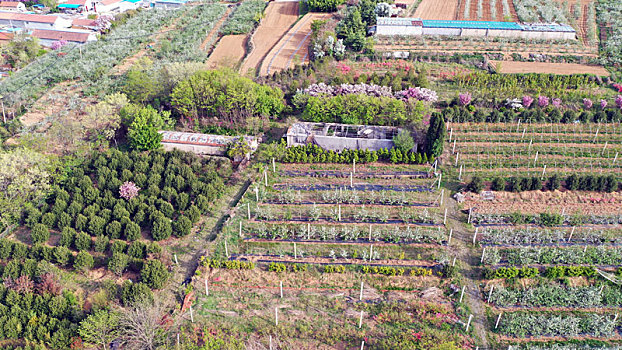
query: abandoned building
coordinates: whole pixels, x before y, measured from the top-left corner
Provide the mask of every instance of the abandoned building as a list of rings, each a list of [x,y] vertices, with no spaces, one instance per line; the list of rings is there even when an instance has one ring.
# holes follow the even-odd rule
[[[398,134],[399,129],[395,127],[383,126],[376,126],[354,125],[330,123],[321,123],[302,122],[292,124],[289,128],[286,135],[288,147],[305,145],[306,144],[315,144],[325,149],[339,152],[345,149],[357,150],[362,149],[372,150],[389,149],[394,146],[393,137]]]
[[[258,138],[251,136],[232,136],[216,135],[195,133],[172,131],[159,131],[162,136],[161,144],[165,150],[179,149],[183,151],[192,152],[199,155],[225,156],[229,145],[234,142],[243,137],[251,149],[251,153],[255,151],[259,144]],[[250,154],[246,156],[249,158]]]

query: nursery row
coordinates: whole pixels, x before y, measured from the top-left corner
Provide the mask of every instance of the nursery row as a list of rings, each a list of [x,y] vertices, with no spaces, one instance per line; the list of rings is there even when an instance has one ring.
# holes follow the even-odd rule
[[[519,268],[515,266],[510,267],[500,267],[495,269],[487,268],[484,269],[484,279],[504,279],[527,278],[534,278],[540,275],[547,278],[556,279],[567,277],[594,277],[598,274],[594,267],[588,266],[557,266],[547,267],[542,270],[542,273],[539,268],[523,266]]]
[[[532,140],[537,143],[555,143],[559,142],[576,143],[592,143],[601,144],[607,142],[622,141],[622,124],[614,124],[574,123],[570,124],[550,123],[519,123],[518,120],[511,122],[483,123],[475,123],[471,122],[463,123],[453,123],[449,125],[450,133],[458,135],[459,139],[468,142],[473,142],[477,141],[486,142],[495,142],[504,141],[518,143],[523,143],[527,140]],[[504,113],[508,113],[507,109]]]
[[[524,338],[529,336],[540,337],[549,336],[556,337],[560,336],[567,337],[587,336],[600,337],[609,337],[615,334],[619,321],[613,314],[565,313],[560,314],[556,313],[541,313],[516,312],[512,313],[504,313],[501,318],[498,329],[493,330],[497,333],[508,336]]]
[[[488,112],[484,109],[480,109],[473,107],[462,107],[456,106],[443,109],[442,112],[446,121],[460,123],[480,123],[484,122],[489,123],[517,123],[519,120],[522,123],[556,123],[571,124],[579,122],[583,124],[590,123],[619,123],[622,119],[622,96],[618,96],[612,103],[604,103],[610,107],[588,109],[578,110],[559,107],[550,107],[544,108],[536,107],[529,109],[524,109],[523,105],[517,101],[509,100]]]
[[[289,263],[271,262],[267,264],[266,270],[270,272],[306,272],[312,270],[323,273],[335,273],[356,272],[366,274],[377,274],[391,276],[432,276],[432,269],[424,268],[405,268],[389,266],[348,265],[323,265],[303,263]],[[203,266],[210,268],[222,268],[232,270],[252,270],[256,268],[256,263],[234,260],[216,260],[203,257],[202,262]]]
[[[474,212],[471,216],[471,222],[477,225],[492,224],[506,224],[504,223],[519,224],[549,225],[553,224],[574,226],[589,225],[613,225],[622,224],[622,215],[598,216],[600,215],[565,215],[541,213],[540,215],[534,215],[517,213],[499,214],[486,214]]]
[[[260,205],[254,208],[252,215],[256,220],[275,221],[300,221],[309,222],[320,221],[343,222],[368,223],[405,223],[432,224],[437,225],[443,223],[443,217],[435,210],[428,208],[416,211],[411,207],[367,207],[364,205],[359,207],[345,206],[322,206],[316,205],[309,207],[303,205],[301,206],[289,205],[285,207],[269,205]]]
[[[381,227],[374,227],[370,225],[369,229],[359,226],[312,225],[308,224],[291,225],[259,223],[245,226],[243,230],[245,234],[262,239],[281,240],[324,241],[348,241],[400,243],[438,243],[447,238],[447,233],[439,227],[435,228],[415,227],[407,226]]]
[[[535,227],[484,227],[481,231],[480,242],[487,245],[529,245],[570,243],[575,244],[579,243],[590,244],[618,243],[622,242],[622,234],[613,230],[589,229],[582,228],[574,229],[567,228],[561,229],[546,229]]]
[[[531,286],[525,289],[521,288],[507,288],[496,286],[492,289],[492,293],[489,301],[498,307],[558,307],[581,308],[608,307],[622,307],[622,290],[614,286],[593,286],[586,286],[568,287],[558,284],[543,284],[536,286]],[[489,295],[490,289],[482,291],[484,295]]]
[[[265,193],[265,191],[259,190],[259,197],[261,202],[266,203],[295,204],[310,204],[314,203],[321,204],[357,204],[380,205],[409,206],[432,206],[431,202],[425,202],[427,198],[423,198],[421,193],[417,193],[400,191],[359,191],[346,186],[330,191],[295,191],[291,189],[282,190],[276,193]]]
[[[497,248],[490,248],[485,250],[483,260],[484,264],[496,265],[502,263],[506,263],[515,266],[550,264],[580,264],[587,265],[620,266],[622,263],[622,248],[598,247],[591,247],[585,246],[584,248],[578,247],[554,248],[547,247],[533,248],[511,248],[507,249]]]
[[[325,150],[314,144],[307,144],[309,145],[291,147],[287,148],[285,154],[279,161],[287,163],[353,163],[353,161],[364,164],[375,162],[379,160],[395,163],[418,164],[434,163],[434,158],[429,156],[425,153],[420,153],[409,151],[405,154],[400,150],[395,148],[390,149],[382,149],[378,151],[369,151],[365,149],[357,150],[352,150],[346,149],[341,152],[337,152],[330,150]]]
[[[510,177],[507,181],[501,177],[496,177],[492,180],[490,188],[494,191],[503,191],[516,192],[540,190],[558,190],[562,188],[562,180],[565,189],[575,191],[587,191],[606,192],[610,193],[619,190],[620,186],[622,182],[618,181],[615,175],[598,176],[590,175],[579,176],[572,174],[564,179],[558,175],[551,175],[544,184],[540,177]],[[482,179],[477,176],[473,176],[470,183],[467,188],[474,192],[480,192],[484,187]]]

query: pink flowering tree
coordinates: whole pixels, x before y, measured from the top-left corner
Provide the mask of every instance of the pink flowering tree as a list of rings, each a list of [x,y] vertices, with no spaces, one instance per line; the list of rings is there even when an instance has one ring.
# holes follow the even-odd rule
[[[591,109],[593,105],[593,101],[592,100],[588,98],[584,98],[583,100],[583,104],[585,109]]]
[[[58,40],[60,41],[54,41],[50,46],[51,49],[54,50],[58,50],[67,45],[67,41],[63,40]]]
[[[532,104],[534,100],[532,97],[526,95],[522,97],[522,101],[523,105],[525,108],[529,108]]]
[[[136,197],[141,188],[136,185],[136,184],[132,182],[126,181],[119,187],[120,197],[121,197],[127,200],[129,200]]]
[[[472,95],[470,93],[466,92],[467,93],[463,93],[459,94],[459,102],[461,106],[465,106],[471,103],[472,99]]]
[[[110,15],[100,15],[95,21],[95,26],[98,31],[105,31],[111,28],[112,22],[114,19],[114,17]]]
[[[622,109],[622,95],[618,95],[615,100],[616,105],[618,108]]]
[[[607,106],[608,104],[606,100],[602,99],[601,98],[600,105],[601,109],[603,109],[604,110]]]
[[[538,96],[538,106],[542,108],[544,108],[548,106],[550,101],[548,97],[544,96]]]
[[[560,108],[561,106],[561,99],[557,98],[553,98],[552,101],[552,105],[556,108]]]
[[[406,101],[410,99],[415,99],[419,101],[432,102],[437,102],[438,98],[436,91],[430,89],[418,87],[411,88],[405,90],[397,92],[395,95],[396,98],[401,99]]]

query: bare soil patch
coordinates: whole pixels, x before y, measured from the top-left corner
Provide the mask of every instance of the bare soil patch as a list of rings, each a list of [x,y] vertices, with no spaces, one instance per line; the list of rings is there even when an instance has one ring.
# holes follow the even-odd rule
[[[298,17],[299,7],[298,2],[280,2],[272,1],[266,8],[264,17],[251,39],[252,46],[252,50],[242,64],[240,71],[243,75],[253,69],[258,69],[263,60],[266,55],[281,38],[286,34],[288,30],[296,21]]]
[[[457,17],[458,3],[460,2],[457,0],[445,0],[441,1],[437,0],[422,0],[417,9],[414,17],[429,20],[455,20]]]
[[[244,56],[245,52],[246,39],[247,39],[245,34],[241,34],[239,35],[227,35],[222,37],[209,57],[207,63],[208,69],[214,69],[220,67],[236,68]]]
[[[292,67],[297,63],[305,63],[309,61],[308,53],[308,49],[311,33],[311,24],[316,20],[326,19],[330,15],[315,13],[308,13],[292,27],[270,51],[262,62],[259,74],[264,75],[270,74],[276,72]]]
[[[600,76],[609,76],[610,74],[603,66],[594,66],[571,63],[550,63],[536,62],[492,61],[490,62],[494,65],[501,62],[501,73],[530,73],[553,74],[567,75],[574,74],[594,74]]]

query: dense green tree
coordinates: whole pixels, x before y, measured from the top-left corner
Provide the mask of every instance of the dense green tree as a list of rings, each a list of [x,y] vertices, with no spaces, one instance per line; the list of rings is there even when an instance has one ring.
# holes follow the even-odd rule
[[[36,224],[31,231],[31,236],[32,242],[36,244],[37,243],[47,242],[50,238],[50,234],[49,230],[47,226],[42,224]]]
[[[92,255],[85,251],[80,251],[75,258],[73,266],[77,271],[79,271],[83,272],[92,268],[94,263],[94,260]]]
[[[117,339],[119,335],[118,325],[119,323],[119,318],[117,312],[106,310],[97,310],[81,322],[78,331],[83,341],[89,344],[105,350],[109,349],[109,347],[113,340]]]
[[[161,261],[157,260],[148,260],[144,265],[140,273],[141,278],[141,282],[145,283],[150,287],[154,289],[159,289],[163,287],[169,278],[169,274],[165,265]]]
[[[129,259],[128,255],[118,252],[114,252],[111,257],[108,261],[108,269],[117,275],[121,276],[129,264]]]
[[[430,119],[430,124],[426,136],[426,152],[428,156],[433,156],[436,158],[442,154],[443,150],[445,134],[445,122],[442,114],[434,112]]]

